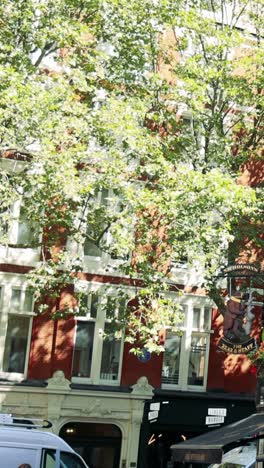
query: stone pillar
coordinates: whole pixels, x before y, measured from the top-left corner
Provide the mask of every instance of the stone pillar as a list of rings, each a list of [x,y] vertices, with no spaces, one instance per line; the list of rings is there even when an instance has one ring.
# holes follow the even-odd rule
[[[59,421],[61,417],[61,411],[63,403],[65,397],[71,390],[70,385],[70,381],[66,379],[63,370],[56,370],[53,375],[52,378],[48,379],[48,384],[46,388],[48,393],[47,410],[47,414],[48,420],[52,422],[52,426],[51,431],[58,435],[59,431]]]
[[[132,399],[131,404],[132,405],[131,412],[131,430],[130,434],[128,450],[127,463],[125,468],[136,468],[137,466],[138,453],[140,432],[144,411],[145,400],[152,398],[154,389],[148,382],[147,377],[143,376],[138,379],[136,384],[132,386],[132,391],[131,395]]]

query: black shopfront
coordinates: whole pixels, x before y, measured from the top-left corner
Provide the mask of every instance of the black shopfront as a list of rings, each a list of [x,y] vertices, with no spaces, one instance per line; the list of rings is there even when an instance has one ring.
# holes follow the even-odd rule
[[[171,446],[217,428],[233,423],[247,417],[256,412],[254,396],[246,396],[242,395],[208,392],[202,393],[171,392],[169,391],[157,390],[152,400],[146,402],[141,430],[138,461],[137,468],[169,468],[174,466],[171,461]]]

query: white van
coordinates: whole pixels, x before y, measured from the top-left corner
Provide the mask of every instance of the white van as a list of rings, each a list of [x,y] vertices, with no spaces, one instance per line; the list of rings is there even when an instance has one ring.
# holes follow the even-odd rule
[[[251,445],[240,446],[233,449],[227,452],[223,455],[221,464],[213,464],[208,467],[211,468],[254,468],[256,460],[256,454],[257,450],[255,444],[249,444]]]
[[[44,428],[51,427],[51,423],[45,424],[39,424],[39,420],[32,419],[29,424],[25,423],[21,418],[14,418],[10,415],[0,415],[0,468],[88,468],[83,460],[64,440],[52,433],[35,429],[38,428]]]

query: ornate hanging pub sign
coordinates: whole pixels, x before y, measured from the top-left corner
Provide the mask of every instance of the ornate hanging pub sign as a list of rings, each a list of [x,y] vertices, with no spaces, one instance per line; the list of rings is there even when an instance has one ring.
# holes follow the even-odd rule
[[[228,286],[228,294],[225,299],[225,310],[221,311],[224,317],[223,326],[223,335],[218,344],[218,349],[228,354],[246,354],[254,350],[256,346],[255,338],[251,336],[252,324],[255,318],[255,314],[254,307],[260,303],[255,301],[253,295],[254,289],[252,285],[253,278],[256,281],[260,274],[259,270],[255,266],[246,264],[234,264],[226,267],[223,271],[222,276],[227,278]]]

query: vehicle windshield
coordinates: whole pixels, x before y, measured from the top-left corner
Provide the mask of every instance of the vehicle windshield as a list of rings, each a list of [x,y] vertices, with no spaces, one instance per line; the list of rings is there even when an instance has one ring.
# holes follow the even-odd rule
[[[232,449],[224,454],[222,459],[222,463],[218,464],[213,464],[208,467],[211,468],[254,468],[256,459],[256,448],[255,444],[251,444],[242,446]]]
[[[82,460],[76,455],[72,453],[65,452],[61,452],[60,461],[60,468],[86,468]]]
[[[210,468],[245,468],[246,465],[242,464],[235,463],[229,462],[225,462],[220,464],[215,464]]]

